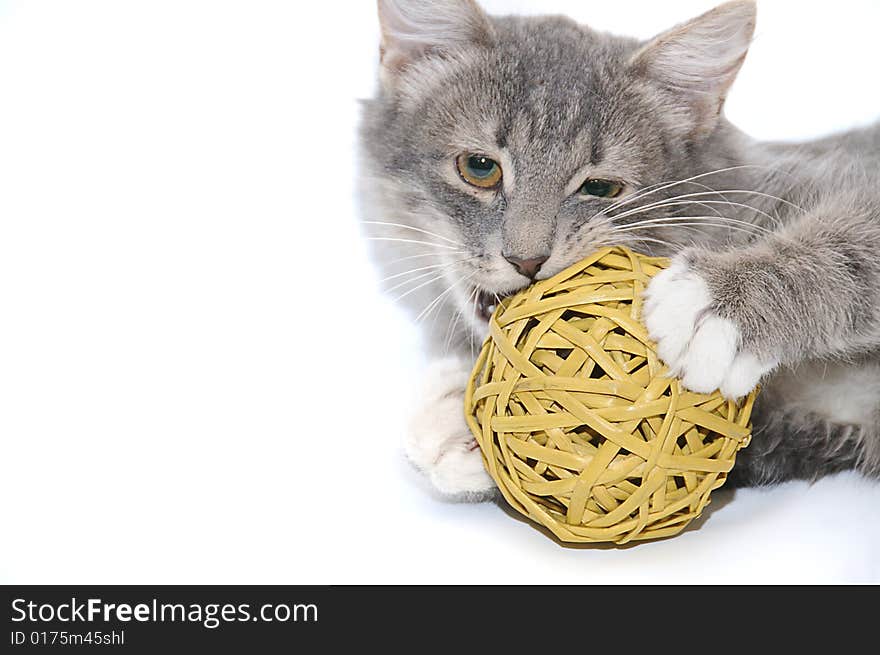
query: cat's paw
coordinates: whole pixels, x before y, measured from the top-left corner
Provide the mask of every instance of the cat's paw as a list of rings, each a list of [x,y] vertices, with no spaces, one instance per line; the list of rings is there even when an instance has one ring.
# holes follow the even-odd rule
[[[477,501],[489,499],[496,493],[496,486],[484,468],[480,450],[464,418],[464,392],[470,371],[463,362],[456,359],[445,359],[434,363],[428,369],[419,399],[420,409],[412,416],[405,445],[406,455],[415,466],[425,473],[434,487],[443,495],[458,500]]]
[[[737,325],[729,319],[719,315],[713,310],[714,303],[707,282],[681,258],[676,258],[669,268],[657,274],[646,289],[643,310],[643,319],[650,337],[657,343],[657,353],[675,376],[680,378],[685,387],[695,392],[710,393],[718,389],[727,398],[739,398],[746,395],[757,386],[761,378],[776,365],[760,361],[751,353],[741,347],[741,332]]]

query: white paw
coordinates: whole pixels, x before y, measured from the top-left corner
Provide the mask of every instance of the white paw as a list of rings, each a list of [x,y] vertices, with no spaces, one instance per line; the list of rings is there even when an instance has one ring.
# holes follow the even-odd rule
[[[408,458],[427,475],[434,487],[444,495],[463,500],[483,500],[494,496],[496,486],[484,468],[480,450],[464,419],[464,391],[470,372],[463,362],[455,359],[445,359],[434,363],[428,369],[419,398],[420,408],[411,418],[405,449]]]
[[[681,379],[683,385],[692,391],[710,393],[719,389],[726,398],[740,398],[756,387],[762,377],[776,366],[776,362],[761,362],[752,353],[741,349],[741,335],[737,324],[712,312],[712,299],[706,282],[683,262],[675,260],[669,268],[656,275],[646,290],[643,317],[649,335],[657,344],[657,353],[670,369],[671,374]]]

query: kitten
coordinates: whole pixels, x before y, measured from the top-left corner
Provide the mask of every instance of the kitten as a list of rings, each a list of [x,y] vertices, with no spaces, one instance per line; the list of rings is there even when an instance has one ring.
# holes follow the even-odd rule
[[[643,318],[662,358],[690,389],[739,397],[764,383],[755,414],[753,444],[739,455],[730,483],[756,485],[797,478],[813,479],[845,468],[880,474],[880,125],[801,144],[757,143],[736,129],[721,114],[725,97],[745,57],[755,28],[755,4],[747,0],[733,1],[645,42],[599,33],[563,17],[489,17],[471,0],[378,0],[382,37],[378,97],[365,103],[361,129],[363,222],[388,287],[425,327],[426,344],[437,360],[426,372],[426,388],[406,446],[409,457],[444,494],[475,499],[491,496],[493,487],[462,416],[462,390],[497,299],[558,272],[601,246],[619,244],[674,259],[649,285]]]

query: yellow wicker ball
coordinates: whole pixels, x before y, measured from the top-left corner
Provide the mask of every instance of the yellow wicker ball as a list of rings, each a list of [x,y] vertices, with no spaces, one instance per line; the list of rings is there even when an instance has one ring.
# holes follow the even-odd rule
[[[482,349],[467,389],[465,415],[480,447],[486,468],[511,506],[565,542],[617,542],[671,536],[679,532],[706,507],[711,491],[723,485],[738,450],[748,444],[754,393],[739,404],[724,400],[718,392],[708,395],[685,391],[677,380],[668,377],[639,318],[642,292],[652,276],[668,263],[664,259],[644,257],[623,248],[608,248],[504,301],[490,320],[490,334]]]

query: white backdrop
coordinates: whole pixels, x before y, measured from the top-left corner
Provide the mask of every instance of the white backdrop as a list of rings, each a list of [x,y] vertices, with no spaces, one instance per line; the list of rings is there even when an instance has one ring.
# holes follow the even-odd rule
[[[416,332],[377,290],[354,219],[352,147],[359,99],[373,90],[378,37],[372,2],[0,0],[0,581],[35,583],[880,582],[880,486],[850,475],[763,491],[720,492],[700,527],[671,540],[624,549],[562,548],[496,506],[444,504],[432,496],[399,455],[404,411],[421,364]],[[762,0],[756,42],[729,101],[728,116],[759,138],[804,138],[880,117],[880,86],[876,82],[880,4],[871,0],[828,3]],[[565,12],[594,26],[645,37],[713,6],[713,1],[486,0],[491,11]]]

